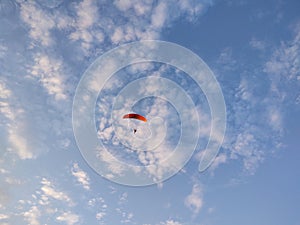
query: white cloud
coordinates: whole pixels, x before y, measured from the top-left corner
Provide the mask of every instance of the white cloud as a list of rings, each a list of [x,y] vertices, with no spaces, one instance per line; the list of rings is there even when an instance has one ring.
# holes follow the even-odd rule
[[[153,11],[152,15],[151,16],[151,24],[154,28],[155,29],[161,29],[164,25],[166,21],[167,11],[167,4],[164,2],[159,2],[158,4]]]
[[[210,167],[209,170],[213,171],[217,169],[219,166],[220,165],[226,163],[227,163],[227,155],[223,153],[222,153],[218,155],[217,155]]]
[[[43,192],[44,193],[41,198],[42,202],[42,203],[47,204],[47,203],[49,200],[48,198],[50,197],[57,200],[61,201],[70,205],[72,205],[72,201],[69,196],[65,193],[61,191],[56,190],[52,183],[48,180],[45,178],[43,178],[41,182],[42,186],[41,189]]]
[[[186,197],[184,202],[185,204],[195,215],[199,213],[203,205],[203,191],[200,186],[201,185],[195,184],[194,183],[192,190],[192,192]]]
[[[125,24],[122,24],[122,26],[115,24],[112,34],[110,37],[114,44],[122,43],[136,40],[145,39],[155,39],[159,38],[161,30],[165,27],[167,27],[181,16],[188,20],[192,20],[202,14],[205,8],[212,4],[208,2],[202,3],[195,1],[184,1],[180,2],[174,1],[163,1],[153,2],[152,0],[136,1],[138,0],[128,1],[123,1],[115,0],[114,2],[115,6],[123,13],[119,16],[125,17],[124,21],[129,21]]]
[[[255,138],[254,135],[246,131],[243,133],[238,134],[238,135],[231,151],[231,158],[235,159],[238,157],[242,157],[244,164],[244,169],[251,174],[254,174],[258,166],[264,159],[264,155],[265,155],[264,151],[260,148],[259,144]]]
[[[136,1],[128,0],[115,0],[114,3],[117,7],[119,10],[124,11],[125,11],[132,7],[135,2]]]
[[[128,197],[128,193],[126,192],[122,193],[122,194],[119,199],[118,204],[123,204],[127,201]]]
[[[295,36],[293,40],[287,43],[282,42],[281,46],[280,47],[276,49],[271,58],[265,65],[264,71],[269,74],[271,79],[277,82],[280,82],[277,77],[278,76],[282,77],[282,79],[286,80],[297,79],[300,75],[300,63],[299,59],[300,55],[300,30],[298,31],[297,31]]]
[[[14,150],[20,158],[21,159],[30,159],[35,158],[35,157],[31,151],[29,149],[28,143],[26,139],[16,130],[18,129],[11,129],[13,130],[9,130],[9,135],[8,139],[9,141],[12,145]]]
[[[81,44],[82,47],[86,53],[90,50],[93,44],[91,43],[96,42],[102,42],[104,39],[104,34],[99,30],[92,29],[95,24],[99,21],[99,17],[98,8],[95,1],[89,0],[82,0],[76,7],[76,11],[77,17],[75,21],[76,21],[74,25],[75,31],[70,34],[70,39],[75,41],[80,40],[82,41]]]
[[[269,75],[270,86],[261,86],[258,88],[269,88],[269,92],[267,92],[262,96],[257,97],[258,84],[255,84],[256,80],[251,80],[251,78],[243,76],[237,89],[234,97],[236,100],[231,108],[227,107],[235,117],[230,121],[234,121],[235,127],[232,129],[229,122],[228,130],[223,147],[230,151],[230,159],[242,159],[243,163],[244,171],[250,174],[254,174],[260,163],[262,163],[268,154],[272,154],[281,146],[281,138],[284,131],[283,116],[286,109],[285,103],[290,102],[295,103],[299,94],[299,88],[298,78],[300,75],[300,50],[300,30],[296,28],[294,37],[291,41],[281,42],[281,45],[275,49],[271,57],[264,65],[263,71]],[[256,39],[252,39],[250,44],[254,48],[263,50],[266,46]]]
[[[0,123],[0,125],[3,123],[7,130],[7,135],[8,135],[7,139],[11,145],[7,148],[18,155],[20,159],[27,159],[36,158],[32,151],[30,151],[29,145],[25,136],[23,132],[24,130],[24,123],[22,122],[24,111],[17,103],[12,104],[14,97],[12,92],[7,86],[4,82],[0,81],[0,116],[2,115],[4,117]],[[9,121],[5,122],[4,118]]]
[[[12,107],[9,102],[10,98],[12,93],[11,92],[7,87],[5,83],[5,82],[0,80],[0,113],[5,117],[11,120],[14,120],[16,116],[14,113],[14,111],[12,108]],[[4,122],[2,121],[1,121],[2,123]]]
[[[257,38],[252,38],[249,44],[250,44],[250,45],[253,49],[262,50],[260,51],[265,50],[266,46],[267,47],[265,42],[261,40],[255,39]]]
[[[29,33],[31,37],[32,38],[37,41],[41,43],[42,45],[47,46],[51,45],[53,42],[51,31],[55,26],[55,22],[51,16],[45,11],[38,7],[38,6],[34,1],[30,1],[28,2],[26,1],[21,3],[20,14],[23,21],[30,27],[30,31]]]
[[[116,176],[117,175],[122,175],[125,169],[119,162],[111,153],[106,150],[98,150],[97,157],[99,157],[102,161],[106,163],[108,168],[111,173],[106,175],[109,177],[112,178]]]
[[[10,200],[10,196],[8,190],[7,184],[3,183],[2,185],[1,183],[0,190],[0,210],[4,210],[2,212],[4,213],[4,211],[6,208],[6,207]]]
[[[11,176],[10,177],[8,176],[6,177],[5,178],[5,182],[10,185],[18,185],[22,184],[22,180]]]
[[[104,221],[103,220],[107,214],[107,210],[108,206],[105,202],[104,198],[102,197],[96,197],[98,198],[93,198],[89,200],[88,199],[87,205],[92,209],[97,209],[96,213],[95,211],[95,216],[96,220],[100,221]]]
[[[24,219],[27,223],[25,224],[30,224],[34,225],[45,224],[47,220],[58,223],[61,222],[61,223],[70,225],[79,223],[80,216],[72,212],[71,212],[75,205],[69,196],[64,192],[55,187],[55,185],[46,178],[42,178],[40,182],[42,186],[31,194],[27,192],[26,197],[18,200],[16,205],[14,207],[17,211],[12,215],[16,217],[20,215],[24,217]],[[18,211],[23,211],[19,215]],[[31,183],[34,183],[33,179]]]
[[[53,15],[53,16],[55,20],[57,29],[63,30],[67,30],[71,28],[69,27],[75,26],[75,22],[74,18],[73,18],[68,15],[64,14],[59,11],[55,11]]]
[[[0,43],[0,58],[3,58],[6,54],[8,49],[4,44]]]
[[[300,103],[300,93],[296,98],[295,104],[296,103],[298,106]]]
[[[57,58],[52,57],[46,54],[43,54],[39,53],[35,55],[34,59],[34,63],[35,63],[29,71],[31,76],[32,77],[37,79],[46,90],[48,94],[53,96],[57,100],[63,100],[67,99],[66,89],[65,82],[63,74],[64,74],[63,67],[63,61]]]
[[[254,94],[250,88],[249,89],[249,84],[247,80],[244,78],[242,78],[240,82],[239,86],[236,93],[236,97],[240,98],[240,100],[249,101],[247,102],[252,103],[255,99],[253,95]]]
[[[24,216],[26,221],[31,225],[40,225],[39,218],[41,215],[40,210],[36,207],[38,206],[32,206],[29,211],[24,212],[23,215]]]
[[[235,90],[233,100],[226,106],[229,113],[226,136],[222,146],[226,151],[227,157],[226,162],[231,161],[228,159],[242,160],[243,164],[243,172],[253,175],[266,156],[267,154],[272,154],[278,149],[283,128],[282,118],[281,99],[277,98],[274,99],[272,91],[267,91],[261,95],[256,94],[261,88],[268,89],[268,84],[263,82],[258,84],[256,78],[244,76],[242,76],[239,85]]]
[[[0,214],[0,220],[5,220],[9,218],[9,215],[4,214]]]
[[[78,182],[82,185],[84,189],[89,190],[90,190],[90,180],[86,172],[83,171],[78,165],[78,163],[74,163],[73,166],[72,171],[72,175],[76,177]]]
[[[120,218],[120,223],[123,224],[133,224],[133,220],[132,220],[134,215],[132,214],[134,213],[128,212],[124,209],[122,208],[117,208],[115,209],[118,214],[120,214],[121,220]]]
[[[198,18],[199,15],[203,14],[206,8],[207,7],[212,5],[212,1],[208,1],[200,3],[200,1],[180,1],[179,4],[182,11],[186,12],[186,15],[185,15],[189,21],[193,21]]]
[[[230,47],[225,47],[221,52],[218,59],[218,63],[222,65],[222,69],[229,70],[234,70],[236,68],[237,62],[233,56],[233,49]]]
[[[98,19],[98,14],[97,12],[98,8],[94,1],[90,0],[82,0],[77,7],[78,23],[79,27],[83,30],[88,28],[92,26]]]
[[[11,91],[8,89],[7,88],[4,82],[2,80],[0,83],[0,98],[2,99],[6,99],[10,97],[11,95]]]
[[[269,112],[269,122],[272,128],[276,131],[282,132],[283,129],[282,114],[280,111],[281,110],[277,107],[270,107]]]
[[[56,217],[56,220],[61,222],[65,222],[67,225],[71,225],[78,224],[79,220],[79,216],[78,215],[73,213],[69,211],[67,212],[65,212],[60,215],[61,216]]]
[[[216,209],[212,207],[211,207],[209,208],[208,209],[208,213],[210,214],[214,213]]]
[[[46,142],[53,138],[52,133],[60,134],[68,129],[62,121],[58,122],[58,119],[51,117],[51,114],[57,118],[57,113],[53,113],[53,110],[50,110],[49,106],[43,97],[38,95],[41,93],[39,88],[33,88],[35,84],[32,80],[23,81],[29,86],[21,85],[17,88],[14,88],[14,84],[19,82],[12,79],[8,80],[4,79],[0,81],[0,126],[4,128],[1,139],[2,146],[1,147],[6,149],[8,154],[16,156],[20,159],[36,159],[41,152],[47,152],[50,146]],[[66,110],[67,106],[63,104],[64,110]],[[64,111],[59,113],[60,117],[65,111]],[[51,123],[46,122],[51,120]],[[67,138],[61,138],[65,140]]]
[[[164,222],[159,223],[161,224],[159,225],[182,225],[182,223],[172,220],[168,220]]]
[[[37,0],[40,4],[44,6],[52,9],[58,7],[61,3],[62,5],[63,0]]]
[[[106,212],[100,212],[96,214],[96,218],[97,220],[101,220],[106,216]]]
[[[8,170],[1,168],[0,169],[0,174],[8,174],[10,172]],[[0,162],[2,163],[1,160]]]
[[[124,212],[123,211],[122,216],[123,217],[120,222],[123,224],[132,224],[133,214],[134,213],[128,213]]]
[[[195,1],[183,1],[185,2],[169,1],[165,2],[161,1],[143,0],[122,1],[116,0],[111,4],[105,4],[106,10],[102,10],[99,6],[97,2],[90,0],[84,0],[77,3],[72,3],[68,9],[70,11],[61,10],[60,1],[49,3],[44,1],[40,4],[25,1],[20,3],[21,14],[21,18],[29,28],[29,34],[32,39],[32,47],[36,46],[36,44],[48,47],[54,45],[59,45],[59,42],[55,42],[55,31],[59,30],[67,33],[68,37],[75,42],[75,46],[80,48],[85,56],[95,53],[102,52],[105,47],[101,46],[99,50],[99,44],[104,42],[106,38],[111,39],[114,44],[122,43],[142,39],[154,39],[159,37],[161,30],[169,25],[181,16],[189,20],[195,18],[203,13],[204,9],[211,5],[209,1],[202,3]],[[42,5],[50,8],[57,7],[55,11],[50,11]],[[69,16],[75,13],[78,17],[73,18]],[[122,18],[122,23],[120,23],[117,18]]]
[[[123,30],[121,27],[117,27],[114,32],[111,38],[112,42],[116,44],[120,42],[123,38],[124,35]]]

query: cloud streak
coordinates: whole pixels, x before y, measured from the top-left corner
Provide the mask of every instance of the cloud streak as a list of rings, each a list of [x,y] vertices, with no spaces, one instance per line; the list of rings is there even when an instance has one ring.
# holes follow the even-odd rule
[[[82,186],[84,189],[89,190],[90,190],[90,179],[86,172],[85,172],[79,167],[78,163],[74,163],[72,169],[72,174]]]
[[[35,156],[31,150],[28,143],[26,139],[25,133],[23,133],[25,124],[21,122],[24,117],[24,110],[17,104],[12,105],[11,101],[12,102],[14,97],[12,92],[3,81],[0,81],[0,116],[2,117],[2,121],[1,126],[7,128],[6,133],[7,131],[7,139],[9,143],[5,150],[6,151],[8,150],[15,153],[21,159],[28,159],[35,158]],[[3,141],[2,148],[5,148],[5,141]]]
[[[70,197],[65,193],[61,191],[56,190],[53,185],[48,179],[44,178],[43,178],[41,182],[42,185],[41,190],[43,193],[41,197],[41,202],[39,203],[45,204],[49,204],[49,198],[53,198],[54,199],[62,202],[65,203],[70,206],[74,204],[73,203]]]

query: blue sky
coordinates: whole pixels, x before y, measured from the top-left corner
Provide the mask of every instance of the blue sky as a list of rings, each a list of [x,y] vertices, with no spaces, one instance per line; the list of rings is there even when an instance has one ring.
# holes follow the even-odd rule
[[[100,1],[84,0],[80,1],[44,0],[30,1],[0,1],[0,224],[68,224],[106,224],[169,225],[284,224],[299,225],[300,180],[299,151],[300,117],[300,3],[296,0],[270,0],[264,1],[230,0],[226,1],[216,0],[157,1],[149,0]],[[95,160],[101,160],[111,173],[105,178],[99,175],[85,159],[74,138],[72,119],[72,103],[80,80],[96,59],[111,49],[139,40],[161,40],[175,43],[189,49],[200,57],[210,67],[222,90],[226,107],[226,133],[218,155],[208,169],[200,173],[198,167],[208,141],[212,122],[210,105],[204,92],[188,74],[175,68],[171,65],[155,62],[132,64],[112,75],[98,95],[94,111],[96,116],[95,123],[99,140],[111,154],[127,163],[144,165],[154,163],[154,167],[147,171],[152,180],[159,180],[173,169],[164,164],[166,156],[172,153],[181,135],[200,135],[195,150],[185,166],[170,178],[149,186],[135,187],[119,184],[107,179],[122,175],[124,171],[104,150],[91,153]],[[176,109],[188,102],[180,100],[173,101],[157,97],[140,99],[130,110],[147,115],[153,126],[130,121],[130,124],[111,115],[114,108],[116,115],[122,115],[131,104],[130,99],[124,100],[124,108],[113,104],[119,93],[131,83],[140,79],[126,94],[131,96],[157,93],[167,79],[172,81],[173,89],[161,92],[167,96],[178,96],[182,92],[186,93],[194,105],[197,115],[181,113]],[[181,131],[180,127],[188,116],[193,125],[199,120],[199,130],[187,129]],[[131,151],[130,148],[152,148],[153,143],[160,144],[156,152]],[[133,142],[131,127],[138,126],[137,139]],[[88,88],[99,92],[96,80]],[[152,140],[144,139],[150,133]]]

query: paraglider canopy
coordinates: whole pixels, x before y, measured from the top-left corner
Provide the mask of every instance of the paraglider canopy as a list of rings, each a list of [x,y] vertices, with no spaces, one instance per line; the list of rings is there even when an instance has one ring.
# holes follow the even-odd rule
[[[138,114],[132,113],[130,113],[125,115],[124,114],[123,119],[129,118],[128,119],[130,118],[140,120],[146,122],[147,122],[147,119],[143,116]]]

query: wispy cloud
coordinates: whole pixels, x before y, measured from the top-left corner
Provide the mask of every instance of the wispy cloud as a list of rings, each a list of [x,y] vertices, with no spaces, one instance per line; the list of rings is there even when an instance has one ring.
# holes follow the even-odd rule
[[[249,43],[252,48],[258,50],[262,51],[266,49],[267,45],[265,41],[260,40],[256,38],[252,38],[250,42]]]
[[[269,107],[268,110],[269,115],[268,117],[270,126],[276,131],[280,132],[279,133],[283,132],[283,126],[284,128],[283,121],[283,116],[280,108],[273,106],[271,107]]]
[[[134,215],[128,208],[128,193],[126,192],[122,192],[124,193],[120,193],[118,197],[117,195],[117,201],[116,199],[117,205],[116,209],[115,207],[115,212],[116,212],[118,217],[121,224],[136,224],[136,222],[134,220]],[[103,211],[102,210],[104,217],[106,214],[106,206]]]
[[[151,1],[141,1],[135,0],[129,1],[115,0],[114,3],[117,7],[119,10],[123,11],[123,12],[128,10],[132,8],[135,12],[136,15],[140,16],[144,14],[148,14],[152,8],[153,2]]]
[[[23,215],[25,219],[29,224],[34,225],[40,225],[39,218],[41,215],[41,213],[37,206],[32,206],[29,210],[23,213]]]
[[[218,63],[222,66],[223,71],[226,70],[231,71],[235,69],[237,65],[237,61],[234,57],[233,49],[231,47],[227,47],[223,49],[222,50],[220,53],[218,60],[217,59]]]
[[[3,58],[7,52],[8,49],[4,43],[0,43],[0,58]]]
[[[247,81],[243,79],[241,82],[239,87],[236,92],[235,97],[237,100],[234,104],[233,109],[228,109],[234,113],[235,117],[231,119],[229,119],[228,130],[227,134],[225,138],[223,146],[225,150],[225,154],[230,154],[229,158],[232,159],[243,160],[243,170],[247,173],[254,174],[256,170],[259,165],[263,160],[266,153],[264,150],[266,145],[260,141],[263,140],[263,136],[258,136],[264,130],[269,130],[268,124],[262,126],[257,123],[262,120],[263,115],[257,116],[251,112],[260,106],[256,104],[256,99],[253,95],[252,91],[249,90]]]
[[[171,219],[164,222],[161,222],[160,225],[181,225],[183,224],[174,220]]]
[[[299,62],[300,54],[300,30],[299,25],[294,27],[294,36],[292,40],[284,42],[281,42],[281,45],[275,49],[272,55],[269,60],[265,63],[264,68],[264,72],[268,74],[271,82],[271,91],[280,98],[286,102],[296,103],[295,102],[300,95],[299,91],[300,69],[300,60]]]
[[[107,213],[108,205],[106,203],[105,199],[102,197],[96,197],[98,198],[93,198],[88,200],[87,204],[88,206],[91,210],[95,209],[95,216],[96,220],[104,223],[106,215],[109,213]]]
[[[108,174],[107,175],[108,178],[113,178],[116,176],[122,175],[123,174],[125,169],[124,166],[119,163],[119,162],[112,154],[105,150],[101,149],[102,150],[98,150],[97,157],[99,157],[102,161],[106,163],[106,165],[109,169],[110,173]]]
[[[129,212],[123,208],[117,208],[115,209],[118,214],[119,214],[120,218],[120,223],[123,224],[133,224],[133,217],[134,217],[133,213]]]
[[[251,174],[255,173],[257,168],[261,162],[263,162],[266,153],[261,149],[259,148],[260,144],[255,138],[253,134],[245,132],[246,133],[240,133],[237,138],[231,151],[231,158],[236,159],[237,157],[241,157],[244,163],[244,169]]]
[[[67,204],[68,205],[73,205],[73,203],[70,197],[65,193],[61,191],[58,191],[54,186],[48,179],[44,178],[43,178],[41,182],[42,186],[41,187],[41,191],[43,192],[40,203],[45,204],[49,204],[49,198],[52,198],[56,200],[62,201],[62,202]]]
[[[29,72],[32,77],[37,79],[46,90],[48,94],[54,96],[56,100],[65,100],[67,97],[64,77],[61,75],[64,74],[63,67],[63,61],[61,60],[45,54],[44,54],[39,53],[35,55],[34,60],[34,64],[30,70],[29,71]]]
[[[254,174],[266,157],[273,155],[280,146],[282,134],[284,129],[283,116],[284,111],[282,107],[283,100],[282,93],[274,95],[274,91],[273,86],[265,76],[263,77],[263,71],[257,69],[254,76],[244,72],[234,79],[238,80],[237,84],[232,84],[224,90],[225,98],[230,99],[227,103],[227,110],[228,114],[226,135],[222,146],[224,150],[223,161],[227,163],[233,160],[242,160],[243,172],[246,174]],[[233,72],[237,72],[242,68],[237,67]]]
[[[90,181],[89,177],[86,172],[85,172],[79,167],[78,163],[74,163],[72,169],[72,175],[76,177],[77,181],[82,185],[84,189],[89,190],[90,190]]]
[[[186,206],[187,207],[192,211],[194,215],[197,215],[200,211],[203,206],[204,201],[203,200],[203,191],[199,184],[194,184],[192,190],[190,194],[186,197],[184,202]]]
[[[91,43],[95,42],[100,43],[104,41],[104,34],[101,29],[93,29],[95,25],[96,25],[100,18],[99,11],[98,7],[95,1],[89,0],[85,0],[81,2],[75,7],[77,16],[73,25],[75,29],[69,36],[71,40],[76,41],[80,40],[81,42],[81,46],[87,54],[90,49],[94,45]]]
[[[221,153],[219,154],[218,154],[208,169],[209,169],[209,171],[213,174],[216,169],[222,164],[228,163],[228,157],[226,153]],[[203,151],[201,152],[196,155],[196,159],[199,161],[200,161],[204,152]]]
[[[116,26],[111,35],[112,39],[111,39],[114,44],[143,39],[157,39],[159,36],[162,29],[169,26],[181,16],[188,20],[192,20],[202,14],[211,4],[210,2],[204,2],[186,1],[182,2],[168,1],[167,2],[159,1],[156,3],[152,1],[138,1],[114,1],[114,3],[118,9],[122,12],[121,17],[125,17],[128,23],[124,24],[121,26]],[[133,27],[133,24],[138,25]]]
[[[69,211],[67,211],[56,217],[56,220],[60,222],[65,222],[67,225],[71,225],[78,224],[80,217],[76,214],[73,213]]]
[[[128,197],[128,193],[127,192],[123,192],[125,193],[122,193],[119,199],[118,204],[122,205],[123,204],[127,202]]]
[[[96,219],[99,220],[103,220],[106,215],[106,212],[99,212],[97,213],[96,214]]]
[[[0,221],[3,220],[5,220],[9,218],[9,215],[5,214],[0,214]]]
[[[10,144],[6,150],[9,150],[17,154],[20,159],[30,159],[36,157],[31,150],[27,141],[25,135],[22,131],[24,131],[24,123],[20,121],[23,119],[24,111],[17,103],[12,104],[14,97],[12,92],[3,81],[0,81],[0,115],[2,118],[0,125],[7,129],[7,138]],[[3,142],[2,148],[6,147],[3,140]]]
[[[151,24],[154,28],[155,29],[161,29],[164,25],[166,21],[167,13],[167,4],[164,2],[159,2],[157,6],[155,7],[153,12],[151,16]]]
[[[30,37],[44,46],[50,46],[53,42],[53,38],[51,34],[51,30],[55,27],[55,21],[54,21],[52,16],[48,14],[48,12],[44,10],[37,6],[37,3],[33,1],[29,2],[23,2],[21,5],[20,10],[20,14],[23,21],[28,25],[30,30],[29,33]]]
[[[70,197],[72,193],[68,193],[68,194],[59,188],[57,188],[58,184],[50,181],[50,179],[46,178],[41,178],[40,183],[40,187],[26,197],[20,195],[18,200],[14,206],[14,210],[10,211],[12,216],[7,220],[10,222],[15,221],[15,217],[19,217],[25,221],[29,224],[37,225],[41,224],[45,224],[51,221],[63,222],[70,225],[75,224],[79,224],[80,216],[73,212],[75,205],[73,201]]]

